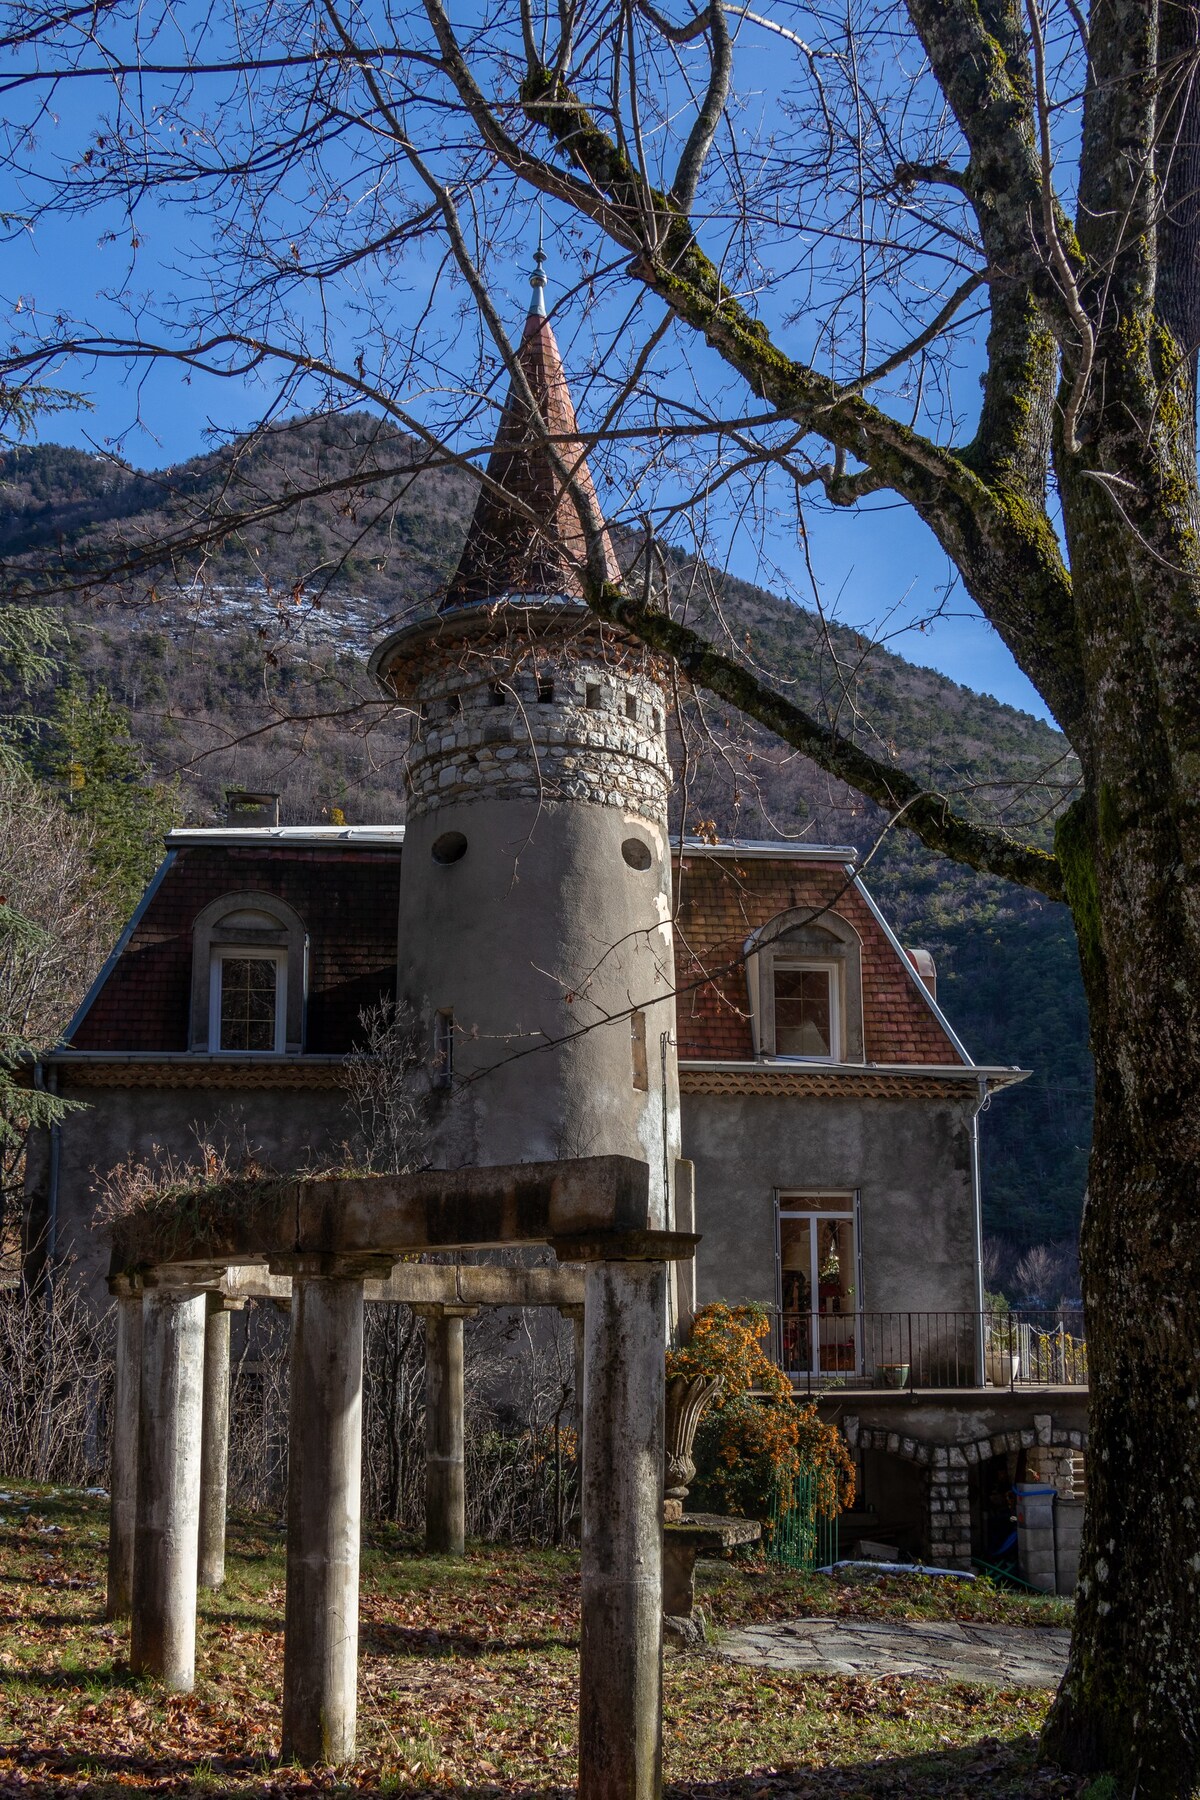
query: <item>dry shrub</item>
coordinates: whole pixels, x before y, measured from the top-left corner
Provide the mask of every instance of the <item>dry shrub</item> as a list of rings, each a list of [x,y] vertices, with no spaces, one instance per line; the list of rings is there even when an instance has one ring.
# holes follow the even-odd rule
[[[69,1485],[86,1485],[103,1480],[107,1463],[107,1424],[111,1406],[113,1322],[111,1309],[99,1318],[80,1297],[77,1289],[61,1276],[55,1288],[45,1284],[32,1294],[14,1286],[0,1291],[0,1473],[4,1478]]]

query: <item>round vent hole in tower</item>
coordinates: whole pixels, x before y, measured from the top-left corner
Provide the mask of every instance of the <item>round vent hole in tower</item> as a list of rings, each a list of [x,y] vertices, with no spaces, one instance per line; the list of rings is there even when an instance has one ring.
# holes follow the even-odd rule
[[[649,847],[640,838],[630,837],[622,843],[622,856],[626,863],[635,870],[643,871],[651,867],[652,855]]]
[[[432,848],[433,861],[443,865],[451,864],[461,859],[465,854],[468,846],[466,837],[460,832],[452,831],[441,834],[434,842]]]

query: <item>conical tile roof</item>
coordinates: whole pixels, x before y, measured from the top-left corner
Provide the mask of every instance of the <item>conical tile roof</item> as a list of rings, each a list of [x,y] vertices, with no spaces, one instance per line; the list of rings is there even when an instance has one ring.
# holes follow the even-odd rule
[[[573,496],[561,484],[528,407],[514,385],[507,398],[487,470],[488,484],[479,496],[462,555],[441,607],[444,611],[512,594],[583,598],[582,572],[585,562],[585,536]],[[576,419],[556,340],[542,303],[543,278],[539,272],[533,279],[534,298],[518,352],[520,366],[558,453],[582,492],[594,503],[595,492],[578,438]],[[619,569],[606,531],[604,541],[608,578],[617,580]],[[515,496],[531,510],[532,517],[505,502],[505,495]]]

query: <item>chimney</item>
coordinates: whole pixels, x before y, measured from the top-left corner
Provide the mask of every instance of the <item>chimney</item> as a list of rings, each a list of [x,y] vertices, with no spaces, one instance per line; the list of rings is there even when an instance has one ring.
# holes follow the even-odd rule
[[[916,972],[934,999],[937,994],[937,980],[935,959],[929,950],[917,948],[906,948],[905,953]]]
[[[226,808],[226,823],[233,828],[253,828],[278,827],[280,823],[280,797],[278,793],[246,791],[229,789],[225,792]]]

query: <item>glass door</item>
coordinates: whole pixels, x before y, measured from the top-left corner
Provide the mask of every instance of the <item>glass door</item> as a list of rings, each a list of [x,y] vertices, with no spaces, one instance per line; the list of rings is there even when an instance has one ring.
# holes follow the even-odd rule
[[[857,1373],[859,1361],[856,1233],[853,1195],[780,1195],[778,1224],[783,1364],[788,1373],[826,1374]]]

